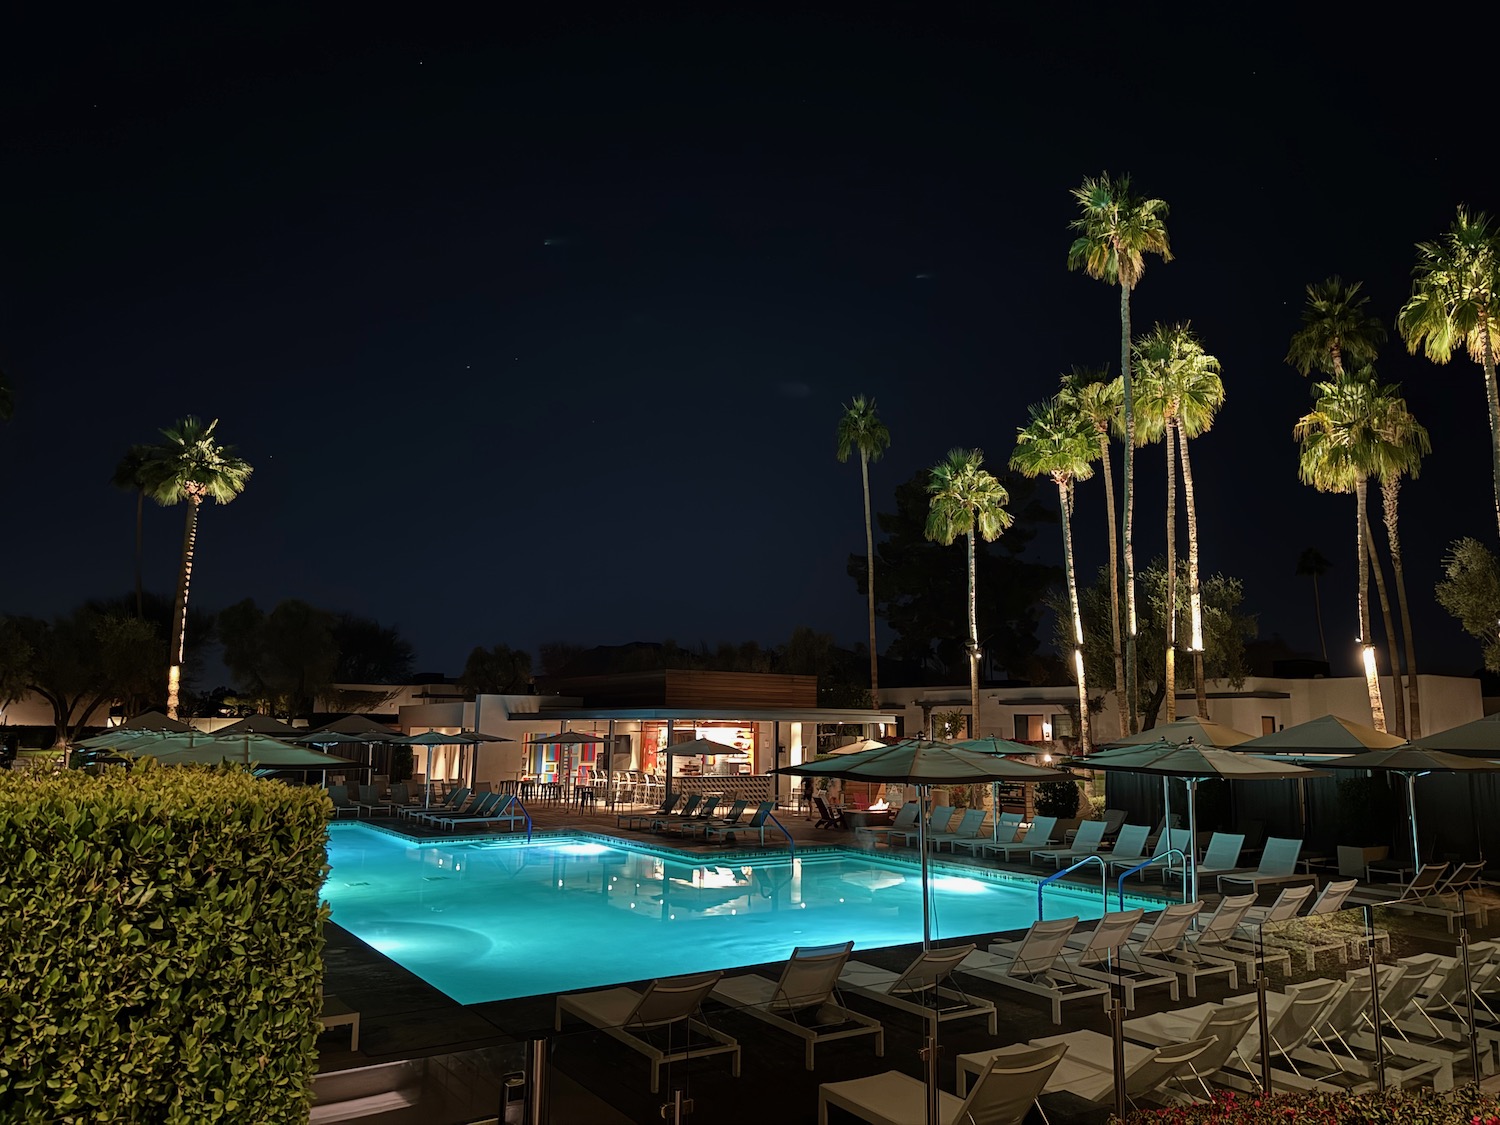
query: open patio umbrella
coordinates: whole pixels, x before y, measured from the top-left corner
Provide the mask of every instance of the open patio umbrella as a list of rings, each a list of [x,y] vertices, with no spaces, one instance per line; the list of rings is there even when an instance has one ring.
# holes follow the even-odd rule
[[[1248,741],[1252,736],[1224,724],[1195,717],[1190,717],[1159,725],[1137,733],[1119,738],[1103,744],[1104,748],[1111,749],[1116,747],[1150,745],[1162,742],[1181,743],[1192,742],[1199,746],[1226,749]]]
[[[1500,772],[1500,763],[1408,745],[1393,749],[1375,750],[1319,762],[1321,767],[1329,769],[1350,769],[1392,773],[1403,777],[1406,783],[1411,834],[1413,871],[1420,867],[1420,852],[1418,838],[1418,820],[1415,802],[1415,782],[1418,777],[1435,772]]]
[[[572,759],[571,747],[595,744],[602,744],[608,741],[607,737],[589,732],[562,731],[555,734],[539,734],[527,739],[528,745],[535,746],[557,745],[570,748],[566,759],[567,769],[560,775],[564,777],[571,773]]]
[[[195,729],[188,724],[171,718],[159,711],[148,711],[132,717],[124,722],[119,729],[126,730],[140,730],[161,732],[188,733]]]
[[[1120,747],[1073,759],[1068,763],[1080,768],[1109,770],[1160,775],[1165,780],[1174,776],[1185,780],[1188,788],[1189,844],[1185,861],[1191,871],[1190,892],[1193,902],[1198,896],[1196,850],[1196,787],[1200,781],[1216,779],[1239,781],[1284,780],[1326,775],[1302,766],[1197,744],[1190,741],[1181,744],[1160,742],[1153,745]]]
[[[272,769],[324,770],[332,766],[347,766],[347,761],[303,746],[294,745],[263,735],[246,733],[223,738],[194,735],[171,735],[149,742],[137,739],[118,749],[121,754],[131,757],[151,757],[167,765],[199,764],[216,765],[226,761]]]
[[[1500,712],[1442,731],[1412,740],[1413,745],[1424,749],[1456,754],[1469,754],[1500,758]]]
[[[393,742],[401,737],[392,727],[366,715],[354,714],[335,720],[319,728],[319,732],[334,732],[348,734],[370,734],[383,736],[383,740]]]
[[[284,739],[306,733],[272,716],[257,714],[252,714],[213,732],[215,737],[245,733],[254,733],[268,735]]]
[[[429,731],[420,734],[402,737],[394,736],[388,740],[395,744],[413,746],[426,746],[427,752],[425,777],[424,807],[431,807],[432,767],[432,753],[435,746],[472,744],[472,740],[461,734],[447,734],[437,731]]]
[[[988,737],[957,740],[950,745],[987,754],[1006,755],[1034,756],[1038,753],[1034,747],[993,736]],[[992,819],[992,836],[995,841],[999,841],[998,781],[992,783],[992,805],[996,814]]]
[[[856,780],[894,782],[917,785],[922,803],[930,786],[1005,781],[1041,781],[1065,779],[1068,775],[1059,771],[1019,763],[1002,756],[958,748],[951,743],[908,738],[887,747],[778,768],[774,772],[802,776],[825,776]],[[923,951],[930,949],[929,860],[926,845],[926,813],[919,805],[918,824],[923,925]],[[937,1044],[939,1020],[935,1012],[930,1024],[927,1063],[927,1122],[932,1125],[937,1121]]]
[[[1235,747],[1237,752],[1259,754],[1347,754],[1376,749],[1389,749],[1404,745],[1405,740],[1372,727],[1330,714],[1240,743]],[[1304,834],[1308,824],[1307,801],[1305,779],[1298,779],[1298,811]],[[1297,763],[1317,765],[1318,761]]]

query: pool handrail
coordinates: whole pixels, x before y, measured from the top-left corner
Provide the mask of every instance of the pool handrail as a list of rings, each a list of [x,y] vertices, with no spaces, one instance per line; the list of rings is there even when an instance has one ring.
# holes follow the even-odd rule
[[[789,854],[793,857],[795,856],[795,843],[791,834],[772,813],[768,813],[766,819],[775,825],[781,831],[788,841]]]
[[[1108,914],[1108,892],[1107,887],[1108,867],[1101,855],[1095,854],[1084,858],[1066,868],[1047,876],[1039,882],[1037,887],[1038,909],[1038,921],[1043,920],[1043,892],[1046,885],[1090,863],[1099,863],[1101,871],[1101,892],[1103,912]]]
[[[1188,860],[1183,850],[1172,848],[1160,853],[1122,873],[1118,879],[1118,900],[1120,904],[1120,910],[1124,909],[1124,882],[1130,875],[1149,867],[1156,865],[1159,861],[1166,860],[1175,855],[1183,861],[1182,877],[1183,881],[1183,901],[1188,902]]]

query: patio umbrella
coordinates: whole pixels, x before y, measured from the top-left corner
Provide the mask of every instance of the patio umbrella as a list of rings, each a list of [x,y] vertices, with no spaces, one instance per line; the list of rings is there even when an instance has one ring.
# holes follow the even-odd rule
[[[334,732],[348,734],[370,734],[382,736],[381,741],[395,742],[402,736],[386,724],[380,722],[366,715],[354,714],[335,720],[319,728],[319,732]]]
[[[1326,775],[1298,765],[1187,742],[1159,742],[1153,745],[1120,747],[1101,751],[1070,761],[1076,767],[1160,775],[1165,780],[1177,776],[1187,782],[1189,802],[1188,848],[1185,863],[1191,870],[1190,891],[1193,902],[1198,896],[1196,852],[1196,787],[1200,781],[1218,779],[1241,781],[1283,780]]]
[[[1102,745],[1107,749],[1124,746],[1152,745],[1160,742],[1183,743],[1190,741],[1201,747],[1224,749],[1237,746],[1253,737],[1224,724],[1195,717],[1190,717],[1162,724],[1140,732],[1113,740]]]
[[[1393,749],[1374,750],[1320,762],[1321,767],[1332,769],[1353,769],[1396,774],[1406,779],[1411,835],[1413,871],[1420,866],[1420,852],[1418,838],[1418,820],[1415,802],[1415,782],[1418,777],[1434,772],[1500,772],[1500,763],[1409,745]]]
[[[245,717],[234,723],[214,731],[215,737],[245,733],[256,733],[282,738],[299,735],[304,732],[272,716],[256,714]]]
[[[1473,754],[1500,758],[1500,712],[1439,732],[1420,737],[1412,741],[1412,745],[1425,749],[1457,754]]]
[[[569,747],[606,743],[607,737],[588,732],[562,731],[554,735],[537,735],[527,740],[528,744],[534,746],[555,745]],[[563,775],[571,774],[572,752],[570,748],[566,759],[567,767]]]
[[[996,737],[987,737],[953,741],[950,745],[987,754],[1033,756],[1037,754],[1036,749],[1027,745]],[[992,838],[999,843],[998,781],[992,783],[992,805],[996,814],[992,820]]]
[[[303,746],[294,745],[263,735],[246,733],[225,738],[198,736],[167,736],[152,742],[137,740],[119,748],[119,752],[130,757],[151,757],[167,765],[199,764],[214,765],[230,761],[248,766],[252,764],[270,769],[326,769],[333,765],[348,765],[344,760]]]
[[[892,744],[878,739],[863,739],[846,745],[838,747],[828,752],[832,755],[841,756],[863,752],[868,750],[884,748]]]
[[[194,730],[189,724],[171,718],[159,711],[148,711],[135,716],[122,723],[119,729],[128,730],[139,730],[180,733],[188,733]]]
[[[421,734],[402,737],[394,736],[388,740],[396,744],[412,746],[425,746],[427,750],[427,760],[425,778],[424,807],[431,807],[432,755],[433,747],[441,745],[463,745],[472,741],[461,734],[446,734],[436,731],[429,731]]]
[[[799,776],[830,777],[859,781],[890,782],[916,785],[923,801],[930,786],[1008,781],[1033,782],[1068,779],[1067,773],[1013,761],[1005,757],[957,747],[952,743],[910,739],[864,752],[781,767],[772,772]],[[923,909],[923,949],[930,948],[930,907],[928,891],[929,876],[925,832],[925,816],[918,815],[918,826]]]

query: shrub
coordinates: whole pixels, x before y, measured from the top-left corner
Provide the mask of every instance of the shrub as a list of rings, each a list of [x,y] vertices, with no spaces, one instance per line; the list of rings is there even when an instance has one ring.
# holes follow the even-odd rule
[[[1036,790],[1035,810],[1037,814],[1065,819],[1077,816],[1080,802],[1080,788],[1077,782],[1071,780],[1039,782]]]
[[[1477,1085],[1466,1085],[1441,1094],[1430,1089],[1394,1090],[1351,1095],[1343,1092],[1322,1094],[1292,1093],[1265,1095],[1222,1093],[1210,1104],[1130,1112],[1125,1125],[1272,1125],[1294,1121],[1301,1125],[1500,1125],[1500,1097],[1482,1092]]]
[[[7,969],[0,977],[0,1122],[259,1122],[307,1120],[316,1055],[324,913],[320,906],[329,802],[321,790],[261,781],[235,769],[151,768],[149,763],[128,773],[112,768],[100,776],[0,774],[0,914]]]

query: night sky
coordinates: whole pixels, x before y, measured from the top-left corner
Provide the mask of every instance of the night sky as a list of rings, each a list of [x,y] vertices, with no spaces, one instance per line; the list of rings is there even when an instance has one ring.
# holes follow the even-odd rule
[[[1408,289],[1415,242],[1444,232],[1458,203],[1496,212],[1497,158],[1472,114],[1488,104],[1481,59],[1461,42],[1412,41],[1365,9],[1281,18],[1262,5],[1227,15],[1052,5],[1020,16],[1007,5],[866,7],[855,17],[709,6],[667,18],[621,4],[607,17],[566,6],[447,22],[428,6],[317,12],[260,4],[76,11],[38,4],[12,32],[4,71],[0,360],[16,389],[16,418],[0,432],[5,534],[2,611],[48,614],[131,587],[135,501],[108,483],[121,452],[189,412],[212,419],[257,472],[239,501],[204,513],[193,599],[204,608],[293,597],[395,623],[416,643],[419,667],[456,673],[474,644],[783,641],[798,623],[860,641],[865,611],[844,561],[863,546],[858,468],[832,456],[841,402],[873,394],[894,441],[872,473],[876,507],[890,510],[893,487],[955,446],[977,446],[1001,469],[1026,412],[1071,365],[1119,364],[1118,291],[1066,269],[1072,186],[1107,169],[1169,202],[1174,262],[1151,261],[1132,305],[1136,326],[1188,319],[1223,365],[1228,400],[1214,432],[1193,444],[1204,568],[1242,576],[1262,634],[1316,652],[1310,584],[1293,570],[1308,545],[1332,560],[1323,601],[1336,668],[1354,663],[1353,503],[1298,484],[1291,426],[1309,404],[1307,383],[1282,362],[1308,283],[1334,273],[1361,280],[1393,337],[1378,366],[1430,429],[1436,451],[1404,493],[1404,543],[1424,670],[1470,672],[1480,655],[1430,596],[1448,541],[1495,532],[1480,368],[1463,357],[1442,369],[1405,353],[1391,322]],[[148,511],[147,586],[170,593],[180,542],[182,510]],[[1138,560],[1162,550],[1161,447],[1141,455]],[[1102,484],[1082,486],[1076,528],[1084,567],[1104,561]],[[1061,558],[1053,528],[1035,553]]]

